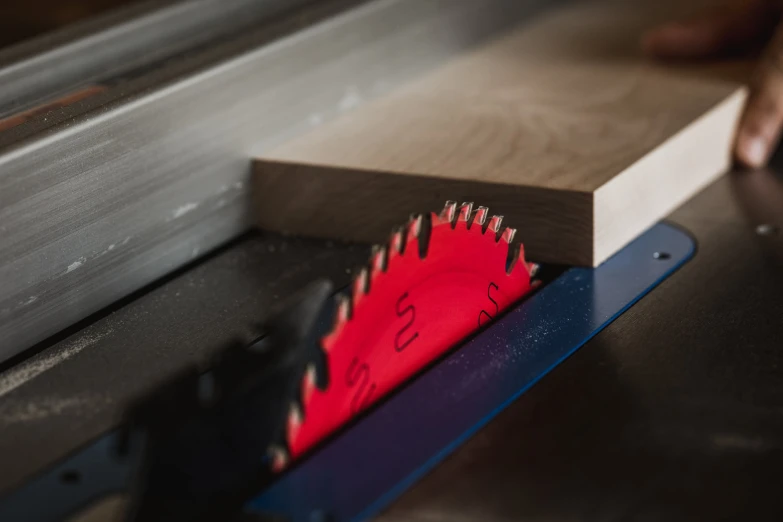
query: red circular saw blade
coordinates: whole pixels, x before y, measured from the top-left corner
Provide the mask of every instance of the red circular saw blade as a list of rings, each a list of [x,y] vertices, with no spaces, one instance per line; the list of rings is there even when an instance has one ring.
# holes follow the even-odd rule
[[[302,409],[293,406],[287,424],[287,440],[291,457],[297,458],[342,425],[380,399],[530,291],[534,265],[525,262],[521,244],[510,253],[514,229],[500,229],[501,218],[496,216],[487,221],[487,208],[481,207],[474,213],[471,204],[448,203],[442,213],[430,215],[431,228],[423,216],[413,217],[406,228],[394,233],[387,248],[375,248],[369,268],[362,271],[355,279],[349,296],[344,296],[339,300],[333,328],[320,342],[327,358],[328,384],[324,390],[315,386],[315,371],[307,371],[302,384]],[[425,255],[420,258],[420,246],[424,247]]]

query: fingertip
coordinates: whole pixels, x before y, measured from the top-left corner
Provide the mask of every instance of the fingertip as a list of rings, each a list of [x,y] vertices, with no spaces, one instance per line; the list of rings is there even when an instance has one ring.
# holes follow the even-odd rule
[[[762,136],[751,133],[741,128],[735,146],[735,157],[739,163],[746,167],[753,168],[758,168],[762,167],[766,164],[768,159],[770,146],[766,139]]]
[[[757,73],[751,87],[750,94],[739,123],[735,145],[735,156],[740,163],[748,167],[755,168],[762,167],[766,165],[779,140],[783,123],[783,76],[775,67],[771,67],[767,64],[762,66]]]

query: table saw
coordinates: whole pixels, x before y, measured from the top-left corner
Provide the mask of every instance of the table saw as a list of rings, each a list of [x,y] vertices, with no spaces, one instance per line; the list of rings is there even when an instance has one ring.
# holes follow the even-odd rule
[[[253,228],[255,199],[251,157],[351,112],[503,32],[538,17],[552,7],[543,1],[446,2],[437,0],[309,1],[200,0],[132,5],[0,51],[0,463],[0,521],[196,520],[778,520],[781,514],[783,415],[783,296],[783,157],[762,171],[729,171],[593,267],[540,259],[523,248],[526,224],[492,215],[512,210],[451,201],[448,192],[434,194],[446,204],[391,216],[401,226],[374,248],[370,244]]]

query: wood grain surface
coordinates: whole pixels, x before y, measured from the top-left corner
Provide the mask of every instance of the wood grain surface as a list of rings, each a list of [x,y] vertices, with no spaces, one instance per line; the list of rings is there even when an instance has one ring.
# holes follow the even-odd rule
[[[595,266],[718,176],[728,166],[730,145],[745,89],[712,69],[655,64],[641,56],[638,37],[652,24],[682,14],[681,2],[594,0],[554,6],[532,20],[461,56],[407,85],[263,154],[257,158],[255,182],[261,228],[311,235],[366,241],[382,241],[392,226],[414,211],[438,210],[446,199],[473,201],[506,216],[508,223],[518,228],[530,257],[538,261]]]

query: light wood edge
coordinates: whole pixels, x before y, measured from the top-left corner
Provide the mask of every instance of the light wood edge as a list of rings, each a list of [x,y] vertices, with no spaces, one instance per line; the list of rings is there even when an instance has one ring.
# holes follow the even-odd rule
[[[393,227],[404,224],[411,212],[440,211],[447,200],[466,201],[489,207],[490,213],[504,215],[504,225],[517,228],[517,236],[524,244],[528,258],[535,261],[582,265],[590,265],[592,257],[592,222],[593,198],[591,193],[520,186],[499,185],[482,182],[339,168],[259,159],[255,161],[253,181],[254,203],[258,228],[301,236],[374,243],[386,242]]]
[[[716,179],[731,166],[731,148],[738,119],[747,96],[746,88],[739,88],[720,103],[594,192],[594,242],[593,265],[597,266],[655,223],[661,219]]]

